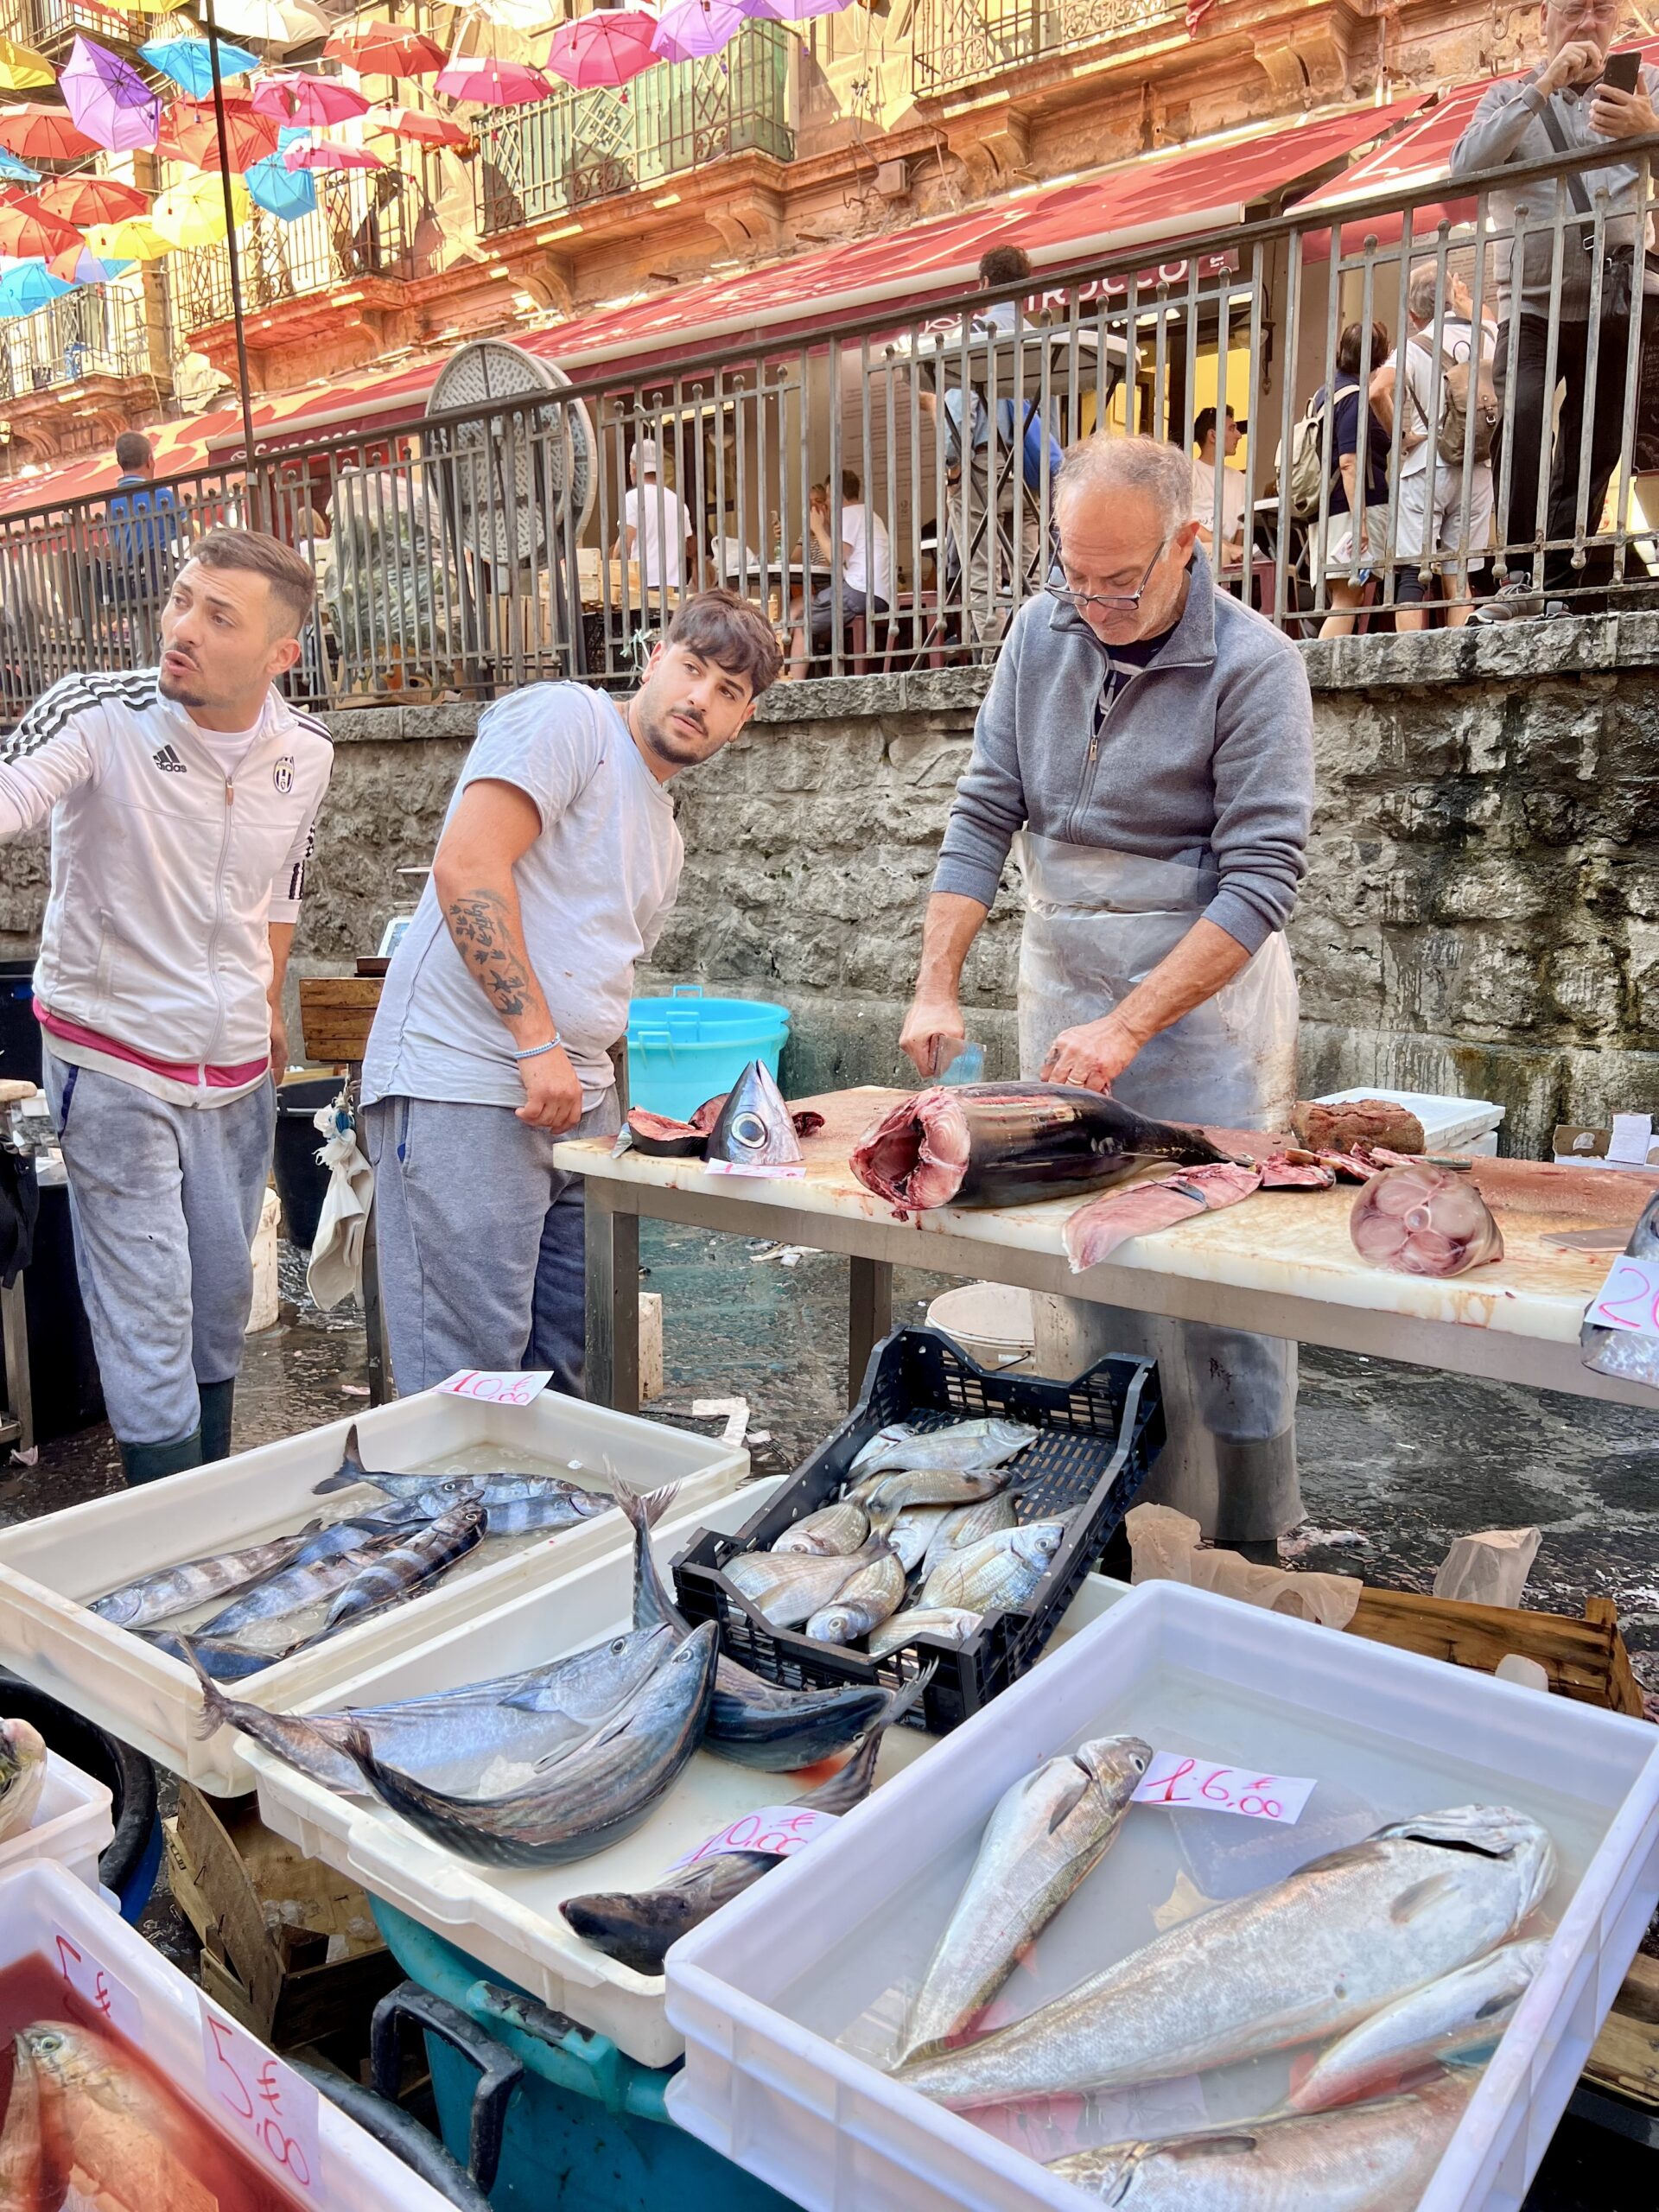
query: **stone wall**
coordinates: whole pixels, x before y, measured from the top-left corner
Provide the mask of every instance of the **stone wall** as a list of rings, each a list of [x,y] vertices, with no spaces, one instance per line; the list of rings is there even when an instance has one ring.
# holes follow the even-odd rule
[[[1306,648],[1315,696],[1320,804],[1307,883],[1292,932],[1303,988],[1303,1089],[1372,1082],[1488,1096],[1509,1109],[1511,1148],[1536,1154],[1555,1119],[1603,1120],[1616,1108],[1659,1104],[1659,616],[1627,614],[1484,631],[1347,640]],[[912,980],[932,861],[985,678],[962,670],[777,688],[745,738],[677,786],[689,858],[681,899],[645,988],[695,977],[731,993],[783,999],[797,1015],[784,1076],[795,1092],[898,1075],[896,1038]],[[476,716],[469,707],[366,709],[334,716],[338,761],[296,964],[312,972],[348,968],[410,888],[396,870],[427,862]],[[970,958],[965,993],[993,1071],[1011,1071],[1018,909],[1007,892]],[[15,849],[0,865],[0,950],[22,950],[39,918],[45,874],[39,847]]]

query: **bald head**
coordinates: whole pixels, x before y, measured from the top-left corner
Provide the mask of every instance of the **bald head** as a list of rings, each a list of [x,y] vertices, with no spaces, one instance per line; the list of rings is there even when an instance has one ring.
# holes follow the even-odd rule
[[[1060,564],[1067,588],[1093,603],[1080,606],[1081,615],[1103,644],[1123,645],[1160,633],[1176,620],[1185,602],[1187,575],[1198,527],[1193,518],[1192,461],[1178,447],[1149,438],[1105,434],[1077,442],[1065,452],[1054,500]]]

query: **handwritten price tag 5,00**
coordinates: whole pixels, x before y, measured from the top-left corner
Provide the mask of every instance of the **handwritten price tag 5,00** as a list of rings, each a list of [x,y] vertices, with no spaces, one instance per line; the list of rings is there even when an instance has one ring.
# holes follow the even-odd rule
[[[141,2050],[145,2039],[143,2012],[136,1998],[88,1949],[60,1929],[54,1929],[54,1947],[61,1980],[76,2002],[68,2008],[79,2017],[91,2016],[105,2023]]]
[[[743,1815],[675,1862],[671,1872],[724,1853],[760,1852],[782,1856],[792,1855],[836,1824],[838,1815],[808,1807],[786,1805],[760,1808]]]
[[[1586,1319],[1592,1325],[1646,1335],[1659,1335],[1659,1261],[1624,1255],[1614,1261],[1604,1286],[1591,1302]]]
[[[513,1406],[528,1405],[546,1389],[552,1377],[550,1371],[512,1371],[459,1370],[437,1387],[440,1393],[493,1403]]]
[[[200,2012],[207,2086],[235,2133],[290,2188],[320,2202],[321,2168],[318,2136],[318,2093],[233,2021],[203,2003]]]
[[[1260,1773],[1250,1768],[1236,1768],[1172,1751],[1157,1752],[1134,1796],[1134,1802],[1225,1813],[1291,1824],[1297,1822],[1315,1785],[1315,1779]]]

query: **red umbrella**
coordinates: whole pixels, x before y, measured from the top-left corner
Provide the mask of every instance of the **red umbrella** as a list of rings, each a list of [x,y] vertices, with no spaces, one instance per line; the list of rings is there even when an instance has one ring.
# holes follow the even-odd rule
[[[62,252],[82,243],[79,232],[29,194],[22,194],[0,204],[0,253],[14,258],[43,257]]]
[[[158,150],[161,157],[216,173],[220,166],[213,103],[179,100],[171,104],[163,113]],[[256,111],[249,99],[226,99],[224,103],[231,168],[241,172],[276,150],[279,125],[274,118]]]
[[[473,134],[449,118],[405,107],[387,106],[372,109],[367,119],[370,127],[401,137],[431,145],[459,147],[473,143]]]
[[[324,141],[299,141],[289,146],[283,157],[288,170],[341,171],[350,169],[383,169],[387,166],[383,158],[366,150]]]
[[[449,60],[434,83],[435,91],[457,100],[500,106],[531,103],[550,98],[555,89],[542,72],[531,67],[484,55]]]
[[[654,64],[658,58],[652,46],[659,28],[657,16],[643,10],[601,8],[563,24],[554,35],[546,66],[577,88],[620,86]]]
[[[334,33],[324,44],[323,54],[365,74],[398,78],[435,75],[445,67],[446,56],[443,48],[430,38],[416,30],[378,18],[350,25]]]
[[[337,79],[295,74],[271,77],[257,83],[251,94],[251,105],[256,111],[274,117],[284,125],[322,126],[362,116],[371,105],[363,94]]]
[[[82,226],[96,224],[114,224],[146,213],[150,205],[150,195],[129,185],[101,176],[83,175],[50,178],[40,186],[35,196],[44,207],[63,221]]]
[[[48,161],[73,159],[99,150],[96,142],[78,130],[65,108],[26,103],[0,110],[0,146],[22,157]]]

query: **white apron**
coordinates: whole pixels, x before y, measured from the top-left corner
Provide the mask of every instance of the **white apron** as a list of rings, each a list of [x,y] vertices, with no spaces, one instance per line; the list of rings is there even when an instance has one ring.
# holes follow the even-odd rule
[[[1149,1354],[1159,1360],[1168,1437],[1143,1497],[1190,1514],[1217,1541],[1262,1542],[1301,1519],[1294,1433],[1297,1346],[1292,1342],[1065,1299],[1039,1296],[1034,1301],[1039,1371],[1068,1379],[1109,1351]],[[1183,939],[1214,895],[1218,877],[1211,857],[1165,862],[1026,833],[1014,841],[1027,894],[1017,994],[1022,1077],[1035,1081],[1058,1033],[1107,1016]],[[1296,1096],[1297,986],[1284,936],[1275,931],[1230,984],[1146,1046],[1111,1089],[1115,1098],[1147,1116],[1245,1129],[1285,1128]]]

